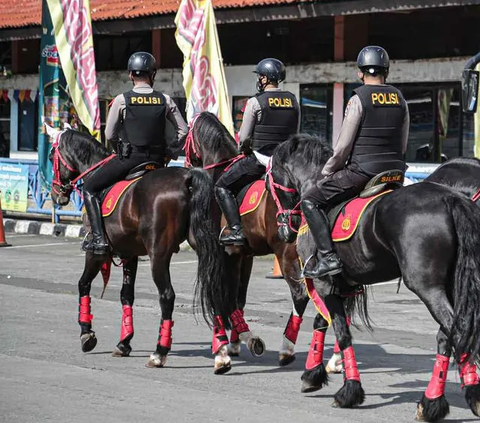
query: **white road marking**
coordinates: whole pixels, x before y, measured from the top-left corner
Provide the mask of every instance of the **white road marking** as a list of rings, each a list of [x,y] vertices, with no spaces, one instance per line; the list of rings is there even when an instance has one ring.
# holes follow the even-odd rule
[[[22,248],[34,248],[51,246],[64,245],[68,244],[73,245],[77,244],[75,243],[77,242],[62,242],[58,243],[52,243],[42,244],[24,245],[8,247],[7,246],[8,250]]]
[[[191,264],[199,262],[196,260],[191,260],[191,261],[173,262],[170,263],[170,265],[190,264]],[[150,263],[141,263],[143,264],[139,264],[139,266],[150,266]]]

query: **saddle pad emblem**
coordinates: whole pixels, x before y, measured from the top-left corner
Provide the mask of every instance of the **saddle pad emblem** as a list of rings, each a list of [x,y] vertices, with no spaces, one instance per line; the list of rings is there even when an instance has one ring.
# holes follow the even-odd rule
[[[342,222],[341,226],[342,230],[346,232],[350,229],[351,225],[351,215],[347,215]]]

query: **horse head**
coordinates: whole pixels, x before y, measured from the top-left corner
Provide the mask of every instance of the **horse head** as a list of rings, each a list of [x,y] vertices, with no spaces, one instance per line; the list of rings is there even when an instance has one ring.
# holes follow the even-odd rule
[[[70,200],[70,196],[74,188],[74,187],[70,182],[74,177],[74,173],[78,174],[72,166],[68,164],[64,157],[65,153],[60,150],[66,145],[65,141],[61,143],[62,138],[67,131],[71,131],[69,126],[65,129],[54,128],[45,123],[44,123],[49,140],[52,145],[49,155],[49,159],[52,164],[53,170],[53,175],[51,189],[51,196],[53,202],[60,206],[64,206],[68,204]]]
[[[295,134],[277,148],[274,152],[272,159],[272,164],[267,174],[267,188],[270,192],[278,208],[277,217],[278,234],[281,240],[288,243],[295,241],[302,219],[300,207],[301,201],[300,194],[307,186],[316,186],[317,180],[312,180],[311,175],[317,173],[319,181],[323,176],[319,173],[332,153],[332,149],[327,142],[311,135],[305,134]],[[309,169],[314,171],[310,173]]]
[[[207,112],[202,112],[193,119],[189,126],[189,131],[184,143],[184,147],[187,165],[196,166],[209,166],[232,158],[238,155],[237,145],[234,139],[223,124],[213,113]]]

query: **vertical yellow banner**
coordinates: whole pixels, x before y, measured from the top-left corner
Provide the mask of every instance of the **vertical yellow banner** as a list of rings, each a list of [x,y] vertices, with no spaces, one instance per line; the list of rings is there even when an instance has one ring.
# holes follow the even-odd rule
[[[221,121],[233,136],[233,123],[232,114],[224,71],[223,62],[214,14],[211,0],[182,0],[175,19],[177,30],[175,35],[177,43],[184,56],[183,71],[183,84],[187,100],[187,120],[190,122],[196,114],[206,111],[214,113]]]

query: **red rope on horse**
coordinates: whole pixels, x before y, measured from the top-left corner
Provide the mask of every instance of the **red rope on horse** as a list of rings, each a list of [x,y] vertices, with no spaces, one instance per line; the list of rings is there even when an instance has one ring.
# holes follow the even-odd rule
[[[78,181],[91,172],[114,158],[115,154],[111,155],[97,163],[92,166],[85,171],[79,174],[76,178],[72,180],[67,184],[61,184],[60,167],[61,162],[65,168],[72,172],[80,172],[68,164],[60,152],[59,147],[61,139],[62,131],[57,136],[51,147],[55,149],[54,153],[53,166],[54,178],[52,182],[52,187],[53,191],[57,194],[62,194],[61,189],[63,188],[66,192],[70,187],[77,191],[80,196],[82,195],[76,186],[76,184]],[[60,190],[56,190],[56,186],[60,186]]]
[[[188,168],[192,166],[191,155],[192,151],[196,158],[197,158],[201,161],[201,157],[199,153],[196,148],[195,141],[193,133],[195,123],[199,115],[196,115],[192,120],[189,125],[189,129],[187,135],[183,149],[185,152],[185,164]]]
[[[281,214],[289,214],[289,219],[288,223],[289,227],[293,232],[298,233],[298,231],[293,227],[291,219],[293,215],[301,215],[302,213],[299,208],[301,203],[301,200],[295,205],[293,209],[284,209],[276,192],[276,189],[279,189],[285,192],[292,193],[297,193],[296,189],[286,187],[275,182],[271,170],[270,165],[267,170],[270,192],[273,198],[278,210],[275,217],[277,217]],[[277,226],[285,226],[284,224],[277,221]]]
[[[473,195],[472,200],[474,202],[478,201],[480,198],[480,189],[476,192],[477,193]]]

